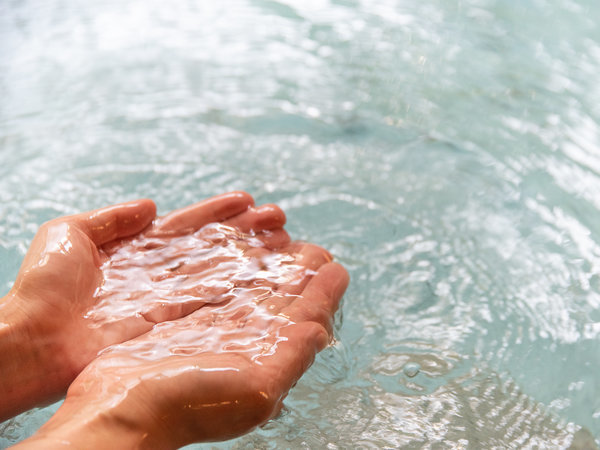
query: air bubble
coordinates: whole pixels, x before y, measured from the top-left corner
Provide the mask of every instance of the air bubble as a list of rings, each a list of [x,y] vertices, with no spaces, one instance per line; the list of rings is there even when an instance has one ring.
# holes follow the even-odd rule
[[[417,363],[409,362],[404,366],[403,370],[404,374],[410,378],[412,378],[419,374],[421,368],[419,364]]]

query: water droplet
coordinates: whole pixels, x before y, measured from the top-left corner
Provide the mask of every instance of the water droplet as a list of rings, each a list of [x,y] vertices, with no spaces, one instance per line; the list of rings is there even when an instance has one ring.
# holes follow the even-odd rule
[[[420,371],[420,365],[416,363],[410,362],[404,366],[403,370],[405,375],[411,378],[415,377]]]

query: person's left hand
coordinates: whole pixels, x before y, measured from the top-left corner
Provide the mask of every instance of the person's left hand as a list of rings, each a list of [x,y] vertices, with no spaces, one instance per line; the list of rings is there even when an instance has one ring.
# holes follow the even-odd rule
[[[280,209],[270,206],[254,209],[252,196],[242,192],[235,192],[215,197],[171,213],[154,221],[156,212],[154,203],[150,200],[141,200],[117,205],[89,212],[52,220],[42,225],[32,242],[11,291],[0,303],[0,320],[14,326],[10,331],[12,344],[18,354],[1,365],[2,375],[21,378],[20,383],[0,382],[0,390],[5,400],[0,410],[0,420],[35,405],[55,398],[65,392],[69,384],[78,374],[104,347],[139,336],[153,327],[155,322],[181,317],[201,305],[202,292],[187,301],[183,300],[174,307],[165,308],[160,298],[154,298],[154,308],[147,308],[145,316],[134,308],[119,312],[116,316],[99,322],[93,314],[99,304],[106,301],[114,292],[106,291],[106,271],[102,267],[118,251],[132,246],[131,241],[123,238],[143,232],[147,236],[189,236],[208,223],[215,222],[239,224],[247,230],[261,231],[280,229],[286,220]],[[153,249],[138,248],[136,252],[129,252],[130,262],[121,258],[121,263],[139,264],[139,256]],[[134,298],[139,292],[138,285],[132,284],[121,287],[121,293]],[[143,272],[152,268],[142,264],[138,269]]]

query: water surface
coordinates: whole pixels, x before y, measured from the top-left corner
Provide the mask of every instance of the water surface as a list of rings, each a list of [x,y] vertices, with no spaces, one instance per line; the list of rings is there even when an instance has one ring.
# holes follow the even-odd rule
[[[277,202],[287,213],[290,234],[325,246],[351,271],[352,281],[338,318],[337,344],[324,352],[290,395],[282,417],[250,435],[221,445],[227,448],[318,448],[379,447],[508,448],[569,446],[575,433],[600,438],[600,95],[600,4],[589,0],[354,1],[350,0],[141,1],[26,0],[2,2],[0,11],[0,285],[6,293],[38,224],[50,218],[138,197],[153,197],[162,213],[224,191],[243,188],[260,202]],[[25,414],[0,426],[1,446],[31,435],[57,406]]]

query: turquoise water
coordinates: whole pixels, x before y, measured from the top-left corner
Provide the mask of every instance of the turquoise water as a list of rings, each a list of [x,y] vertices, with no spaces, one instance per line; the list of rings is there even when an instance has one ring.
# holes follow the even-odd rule
[[[444,448],[567,448],[575,436],[600,441],[600,223],[600,3],[589,0],[354,1],[350,0],[145,1],[24,0],[0,2],[0,288],[7,292],[37,225],[50,218],[138,197],[154,198],[161,213],[223,191],[243,188],[260,202],[277,202],[287,213],[290,234],[328,247],[351,272],[352,282],[338,317],[337,344],[323,352],[289,397],[283,415],[265,428],[220,446],[227,448],[342,448],[365,447]],[[27,437],[50,416],[55,406],[30,412],[0,426],[0,447]]]

